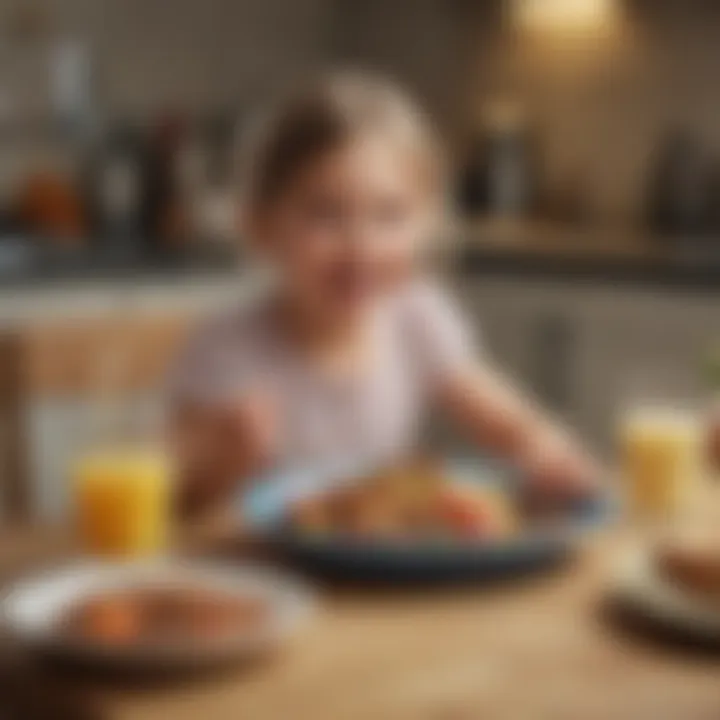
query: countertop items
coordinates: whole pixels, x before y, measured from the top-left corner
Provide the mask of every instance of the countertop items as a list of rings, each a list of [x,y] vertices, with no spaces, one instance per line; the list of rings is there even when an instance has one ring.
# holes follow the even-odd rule
[[[720,286],[720,243],[662,243],[656,236],[623,227],[604,227],[585,224],[567,224],[527,219],[460,220],[447,242],[451,252],[442,254],[453,258],[452,269],[463,275],[531,276],[553,280],[664,286],[713,291]],[[114,293],[117,289],[141,284],[147,287],[215,285],[237,281],[239,265],[227,251],[168,261],[138,261],[117,265],[88,257],[58,256],[50,263],[24,262],[22,266],[12,265],[5,273],[0,261],[0,295],[5,291],[26,291],[28,296],[89,286]]]
[[[464,211],[471,213],[484,212],[495,217],[519,219],[526,216],[533,206],[537,192],[535,172],[536,164],[534,137],[527,118],[520,107],[511,102],[497,101],[484,108],[469,155],[469,160],[462,174],[459,191],[459,202]]]
[[[660,147],[652,170],[648,195],[647,220],[652,230],[673,245],[688,237],[709,237],[716,228],[713,217],[716,188],[715,168],[711,156],[691,133],[680,129],[668,135]]]
[[[612,284],[617,283],[709,290],[720,289],[720,243],[715,251],[710,244],[699,247],[692,244],[664,245],[651,235],[624,229],[559,225],[537,221],[489,221],[479,220],[462,224],[459,231],[457,268],[464,274],[535,276],[539,278]]]

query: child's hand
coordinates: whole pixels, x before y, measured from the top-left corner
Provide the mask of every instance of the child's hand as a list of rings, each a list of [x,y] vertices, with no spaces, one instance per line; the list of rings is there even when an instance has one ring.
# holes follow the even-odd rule
[[[581,497],[591,494],[597,489],[601,474],[601,470],[590,457],[567,436],[561,432],[553,430],[545,433],[529,444],[520,459],[521,467],[529,477],[532,488],[542,493],[564,497]]]
[[[210,407],[189,408],[176,419],[173,440],[181,471],[181,503],[188,511],[193,512],[229,496],[237,485],[263,470],[276,458],[278,449],[278,430],[276,421],[275,402],[265,393],[255,393]]]
[[[267,394],[258,393],[243,398],[219,410],[217,428],[219,439],[225,450],[222,454],[225,466],[224,470],[228,473],[233,473],[238,477],[246,477],[251,474],[262,470],[270,464],[277,454],[278,437],[275,406],[272,400]]]

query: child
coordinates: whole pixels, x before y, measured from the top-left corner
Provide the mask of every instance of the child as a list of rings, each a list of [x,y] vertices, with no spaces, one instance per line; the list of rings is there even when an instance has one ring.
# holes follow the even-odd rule
[[[436,142],[422,115],[398,90],[384,82],[356,76],[336,76],[286,101],[264,126],[249,159],[243,206],[244,232],[274,272],[270,290],[207,323],[192,340],[172,380],[172,436],[180,462],[186,503],[194,509],[225,497],[240,483],[270,466],[296,465],[346,457],[390,460],[411,452],[428,409],[436,408],[452,416],[481,447],[516,462],[533,482],[572,492],[586,488],[596,473],[590,462],[567,434],[516,393],[479,355],[455,306],[423,268],[423,256],[442,216],[443,194],[442,165]]]

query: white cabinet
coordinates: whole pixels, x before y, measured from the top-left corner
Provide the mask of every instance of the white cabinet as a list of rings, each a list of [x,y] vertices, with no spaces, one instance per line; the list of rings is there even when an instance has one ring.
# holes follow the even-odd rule
[[[103,315],[78,321],[33,323],[7,334],[0,343],[0,367],[7,369],[0,387],[0,464],[0,495],[5,495],[4,510],[8,515],[37,517],[47,520],[66,519],[69,509],[68,470],[79,451],[90,446],[103,435],[103,426],[116,407],[122,408],[124,419],[128,421],[147,417],[158,404],[158,396],[167,368],[193,321],[192,313],[184,312],[144,313],[141,318],[123,314]],[[114,366],[112,384],[107,370]]]
[[[607,446],[612,439],[613,419],[622,406],[636,402],[652,402],[699,405],[704,401],[703,360],[720,336],[720,302],[712,295],[694,295],[655,291],[609,291],[593,298],[579,361],[583,378],[582,413],[588,432]]]
[[[720,299],[711,292],[704,294],[644,287],[618,287],[555,281],[529,281],[523,278],[486,278],[479,276],[462,278],[459,291],[470,315],[479,326],[487,352],[498,364],[575,426],[601,449],[611,448],[615,416],[625,403],[642,400],[693,403],[702,399],[702,358],[720,337]]]
[[[586,329],[587,310],[575,294],[569,295],[565,288],[552,285],[529,286],[521,280],[487,280],[472,277],[461,282],[461,297],[470,316],[476,323],[486,355],[524,388],[533,392],[545,403],[570,420],[575,420],[579,407],[577,399],[580,393],[579,355]]]

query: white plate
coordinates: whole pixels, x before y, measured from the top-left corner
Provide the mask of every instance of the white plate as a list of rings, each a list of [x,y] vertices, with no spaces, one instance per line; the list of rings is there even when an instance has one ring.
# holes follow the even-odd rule
[[[649,619],[693,638],[720,643],[720,607],[717,611],[665,580],[658,572],[652,550],[646,546],[635,549],[621,560],[612,588],[613,597]]]
[[[0,621],[14,637],[34,649],[88,662],[114,666],[168,669],[193,668],[250,658],[276,648],[293,634],[308,618],[314,606],[312,593],[300,583],[272,570],[256,566],[235,566],[194,561],[164,560],[141,563],[107,564],[85,562],[37,575],[10,588],[0,601]],[[244,595],[264,597],[270,608],[270,617],[260,628],[202,642],[175,643],[168,645],[116,647],[69,637],[58,630],[61,617],[73,604],[96,593],[148,584],[186,584]]]

